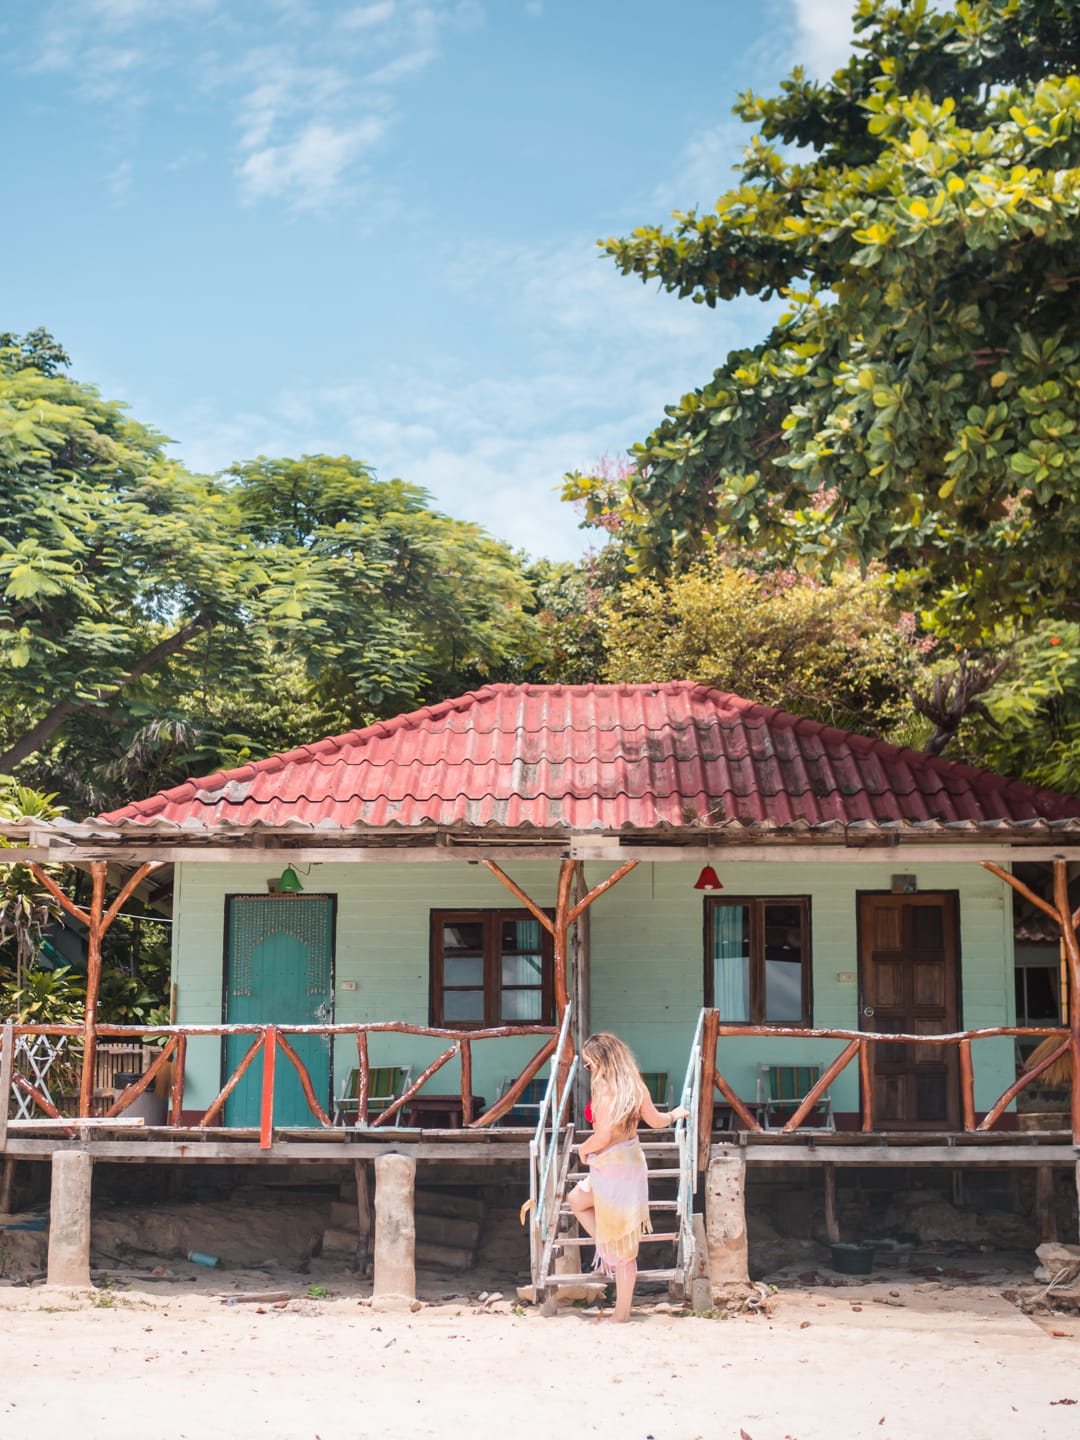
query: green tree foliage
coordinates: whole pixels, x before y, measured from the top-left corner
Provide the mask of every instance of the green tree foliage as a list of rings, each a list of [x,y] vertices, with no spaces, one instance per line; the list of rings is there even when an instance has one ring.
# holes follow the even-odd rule
[[[535,664],[541,640],[521,559],[479,528],[437,513],[423,489],[395,480],[380,483],[365,463],[346,457],[260,458],[213,480],[192,475],[166,456],[164,439],[62,372],[68,358],[45,331],[0,340],[0,771],[34,758],[32,775],[88,809],[202,771],[367,721],[476,683],[525,658]]]
[[[755,128],[736,183],[709,212],[676,213],[674,227],[647,226],[605,245],[620,270],[711,307],[740,293],[787,296],[791,308],[760,345],[731,355],[710,381],[668,408],[668,418],[640,448],[624,511],[637,566],[663,570],[687,563],[709,534],[829,569],[851,558],[883,561],[909,601],[959,636],[987,635],[998,621],[1071,611],[1080,599],[1075,555],[1080,544],[1080,283],[1076,263],[1080,215],[1080,11],[1073,0],[966,0],[950,9],[933,9],[923,0],[863,0],[856,6],[857,54],[825,85],[795,71],[776,97],[741,96],[735,112]],[[610,487],[570,476],[566,493],[602,511]]]
[[[982,766],[1069,794],[1080,794],[1080,625],[1074,622],[1045,621],[1017,641],[1012,650],[1009,667],[983,698],[985,709],[964,731],[964,758]]]
[[[864,578],[851,566],[821,583],[787,572],[756,572],[711,558],[665,580],[643,576],[622,588],[603,605],[603,626],[608,650],[606,679],[637,683],[689,678],[757,702],[903,744],[919,743],[925,727],[915,720],[908,694],[923,666],[924,645],[917,640],[912,616],[897,616],[880,577]]]

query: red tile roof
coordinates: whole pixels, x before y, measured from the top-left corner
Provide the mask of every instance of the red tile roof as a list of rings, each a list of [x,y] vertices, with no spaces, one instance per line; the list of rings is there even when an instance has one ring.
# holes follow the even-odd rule
[[[830,727],[690,682],[641,685],[495,685],[356,731],[184,784],[98,818],[109,825],[143,829],[261,827],[309,828],[326,831],[373,827],[472,827],[588,831],[710,826],[771,829],[981,826],[1002,829],[1080,817],[1080,800]]]

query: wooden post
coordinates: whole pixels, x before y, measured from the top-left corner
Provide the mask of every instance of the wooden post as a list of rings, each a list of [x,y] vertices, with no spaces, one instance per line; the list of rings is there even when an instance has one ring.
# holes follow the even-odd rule
[[[186,1064],[187,1034],[181,1034],[178,1038],[170,1091],[170,1122],[174,1127],[180,1124],[182,1109],[185,1080]]]
[[[1056,1209],[1054,1193],[1054,1176],[1053,1167],[1046,1165],[1036,1166],[1035,1177],[1035,1220],[1038,1243],[1054,1242],[1058,1240]]]
[[[0,1153],[6,1148],[7,1135],[12,1086],[12,1078],[14,1062],[14,1022],[8,1019],[0,1033],[0,1095]]]
[[[971,1040],[962,1040],[959,1044],[959,1054],[962,1089],[962,1103],[964,1128],[967,1133],[975,1130],[974,1079]]]
[[[591,1032],[591,929],[590,912],[587,908],[580,915],[574,927],[573,952],[573,1035],[575,1047],[579,1054],[583,1043]],[[589,1096],[588,1077],[582,1065],[575,1076],[574,1112],[577,1117],[583,1117]],[[583,899],[587,892],[584,862],[576,862],[573,898],[575,905]]]
[[[363,1160],[353,1161],[357,1198],[357,1221],[363,1249],[369,1254],[372,1248],[373,1226],[373,1216],[368,1162]]]
[[[698,1119],[698,1168],[703,1172],[707,1167],[711,1142],[716,1090],[716,1054],[718,1038],[719,1012],[714,1008],[706,1012],[702,1033],[701,1074]]]
[[[126,901],[147,875],[161,867],[161,862],[148,862],[142,865],[128,878],[107,911],[104,904],[107,873],[107,861],[92,861],[90,866],[92,877],[92,894],[89,911],[84,911],[71,900],[38,864],[31,862],[27,868],[62,907],[88,929],[88,951],[83,1054],[79,1109],[80,1117],[90,1117],[92,1108],[97,1039],[97,1011],[100,988],[102,955],[101,948],[102,939]]]
[[[830,1244],[837,1244],[840,1240],[840,1234],[836,1206],[836,1188],[835,1165],[826,1163],[823,1167],[824,1193],[824,1212],[826,1236]]]
[[[1054,877],[1054,896],[1066,950],[1069,974],[1068,1003],[1071,1065],[1071,1119],[1074,1145],[1080,1146],[1080,948],[1069,902],[1067,861],[1056,858],[1053,863]]]
[[[6,1156],[3,1161],[3,1165],[0,1171],[0,1214],[8,1214],[12,1212],[12,1202],[17,1161],[14,1156]]]
[[[460,1043],[461,1063],[462,1122],[465,1128],[471,1124],[473,1117],[472,1080],[472,1058],[471,1043],[468,1038],[463,1038]]]
[[[277,1032],[274,1026],[267,1026],[264,1032],[263,1066],[260,1125],[260,1149],[271,1149],[273,1137],[273,1111]]]
[[[870,1042],[864,1039],[860,1042],[859,1064],[861,1087],[861,1127],[863,1134],[873,1131],[874,1109],[873,1081],[870,1048]]]
[[[368,1037],[366,1031],[357,1033],[358,1065],[359,1072],[358,1083],[358,1101],[356,1126],[366,1126],[368,1122],[368,1104],[370,1077],[368,1045]]]

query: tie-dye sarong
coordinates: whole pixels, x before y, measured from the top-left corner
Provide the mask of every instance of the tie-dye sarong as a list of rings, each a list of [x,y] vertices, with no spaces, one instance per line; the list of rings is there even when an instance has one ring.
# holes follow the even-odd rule
[[[591,1157],[590,1184],[595,1208],[596,1230],[596,1256],[593,1267],[611,1275],[616,1264],[636,1259],[641,1234],[651,1232],[648,1201],[648,1175],[645,1157],[639,1141],[634,1137],[613,1145]]]

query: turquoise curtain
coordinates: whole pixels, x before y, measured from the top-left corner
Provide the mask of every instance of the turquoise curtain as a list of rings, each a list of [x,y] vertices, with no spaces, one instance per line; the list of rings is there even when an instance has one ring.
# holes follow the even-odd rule
[[[733,904],[720,904],[713,908],[713,999],[723,1021],[743,1022],[750,1020],[749,979],[749,907]]]

